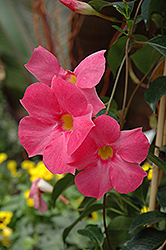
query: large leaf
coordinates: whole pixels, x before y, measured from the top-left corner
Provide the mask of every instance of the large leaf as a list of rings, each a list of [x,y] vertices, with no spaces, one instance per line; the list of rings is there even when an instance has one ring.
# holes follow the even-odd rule
[[[63,235],[63,240],[65,243],[65,240],[72,228],[80,221],[85,217],[92,213],[92,212],[100,210],[104,207],[103,206],[102,204],[95,204],[93,205],[92,205],[85,209],[75,221],[68,227],[64,230]]]
[[[128,233],[131,223],[133,219],[133,218],[122,216],[118,216],[114,218],[109,225],[107,230],[108,230],[109,239],[111,243],[111,246],[117,246],[125,241],[128,235]]]
[[[132,238],[127,246],[126,250],[154,250],[158,248],[162,245],[166,238],[166,232],[164,231],[159,231],[153,228],[147,228],[139,232],[136,236]]]
[[[85,229],[82,229],[78,230],[78,233],[85,236],[89,237],[91,240],[95,241],[97,246],[99,246],[99,247],[103,245],[104,240],[104,236],[101,230],[98,225],[90,225],[90,224],[86,226]]]
[[[163,12],[165,15],[166,11],[166,1],[164,0],[152,0],[150,1],[149,10],[149,19],[153,13],[161,13],[163,16]]]
[[[161,97],[166,94],[166,76],[162,76],[157,78],[150,84],[150,85],[148,89],[146,90],[145,95],[145,99],[148,103],[154,112],[155,112],[156,108],[156,106]]]
[[[151,225],[160,221],[165,220],[166,220],[166,214],[158,211],[150,211],[152,212],[143,213],[139,215],[134,219],[130,228],[130,232],[134,230],[140,226],[145,225]]]
[[[142,44],[138,46],[138,43],[137,45],[138,49],[137,50],[135,53],[130,56],[130,57],[138,69],[144,74],[146,74],[148,70],[152,67],[155,62],[160,55],[159,52],[154,49],[154,48],[147,44]],[[135,40],[143,42],[147,42],[147,38],[145,36],[141,35],[135,35]]]
[[[60,194],[67,188],[72,185],[73,185],[74,181],[74,176],[71,174],[67,174],[64,178],[60,179],[55,185],[52,193],[52,202],[54,207],[55,205],[55,203]]]
[[[166,36],[159,36],[154,38],[153,38],[147,41],[147,45],[148,44],[153,47],[163,55],[166,56]]]
[[[157,193],[157,199],[163,210],[166,212],[166,187],[159,189],[159,191]]]
[[[122,37],[115,42],[111,47],[108,52],[107,60],[110,68],[111,68],[112,72],[115,78],[116,72],[121,63],[124,56],[125,51],[125,47],[127,39],[126,35],[125,37]]]
[[[149,8],[150,0],[144,0],[141,6],[141,16],[145,23],[148,28],[149,13]]]

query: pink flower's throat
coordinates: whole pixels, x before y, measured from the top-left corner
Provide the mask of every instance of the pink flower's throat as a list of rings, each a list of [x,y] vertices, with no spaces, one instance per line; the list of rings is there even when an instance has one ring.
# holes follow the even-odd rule
[[[63,125],[62,126],[64,130],[73,130],[73,119],[71,115],[70,114],[66,114],[62,116]]]
[[[113,156],[113,149],[108,145],[106,146],[101,147],[98,151],[98,155],[100,156],[102,160],[105,160],[109,158],[109,157],[112,158]]]

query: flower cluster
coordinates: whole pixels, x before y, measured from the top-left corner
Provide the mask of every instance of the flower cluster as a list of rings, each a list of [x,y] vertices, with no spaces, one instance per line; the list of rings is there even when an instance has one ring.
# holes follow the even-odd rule
[[[99,82],[105,70],[105,49],[95,53],[87,57],[75,68],[73,72],[65,70],[60,66],[58,60],[49,52],[40,46],[34,50],[30,61],[24,66],[40,81],[29,86],[26,90],[21,103],[29,114],[20,121],[18,134],[21,143],[27,151],[30,157],[38,154],[43,156],[43,161],[48,170],[54,174],[70,173],[75,174],[76,168],[79,172],[75,179],[76,185],[80,192],[87,196],[95,197],[99,199],[107,192],[113,188],[120,193],[125,193],[132,192],[141,184],[143,179],[147,174],[138,164],[146,158],[149,148],[149,143],[141,128],[121,132],[119,125],[116,120],[106,115],[102,115],[96,118],[96,114],[105,107],[99,98],[96,92],[95,87]]]

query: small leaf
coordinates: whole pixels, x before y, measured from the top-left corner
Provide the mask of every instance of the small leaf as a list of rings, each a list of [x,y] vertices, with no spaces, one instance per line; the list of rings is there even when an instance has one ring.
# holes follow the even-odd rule
[[[146,90],[145,95],[145,99],[148,103],[154,112],[155,112],[156,108],[156,106],[161,97],[166,94],[166,76],[162,76],[157,78],[148,86],[150,87]]]
[[[89,1],[88,4],[89,4],[93,7],[94,7],[96,11],[100,12],[102,9],[103,8],[107,6],[111,6],[112,4],[108,2],[104,1],[96,0],[91,0],[93,1]]]
[[[151,39],[147,41],[147,45],[148,44],[153,47],[163,55],[166,56],[166,37],[165,35],[163,36],[159,36]]]
[[[113,28],[117,29],[117,30],[125,35],[127,35],[125,31],[123,31],[120,27],[116,25],[112,25]]]
[[[149,151],[147,158],[149,160],[159,167],[165,174],[166,172],[166,162],[161,159],[160,158],[155,156],[155,155],[150,152]]]
[[[95,241],[97,244],[97,246],[102,246],[104,241],[104,236],[101,230],[98,225],[90,225],[90,224],[86,226],[85,229],[82,229],[78,230],[78,233],[85,236],[89,237],[90,239]]]
[[[107,115],[113,118],[117,121],[118,121],[118,118],[113,112],[109,111]],[[104,110],[100,110],[96,115],[96,117],[101,116],[99,115],[104,115],[106,111],[106,109],[102,109]]]
[[[162,15],[166,13],[166,1],[164,0],[151,0],[149,6],[149,19],[153,13],[161,13]]]
[[[141,14],[142,18],[144,21],[147,28],[148,28],[149,21],[148,23],[149,17],[149,8],[150,0],[144,0],[141,6]]]
[[[55,203],[60,194],[67,188],[72,185],[73,185],[74,181],[74,176],[72,174],[68,174],[63,178],[61,179],[55,184],[52,195],[52,202],[54,207],[55,205]]]
[[[131,239],[127,246],[126,250],[154,250],[161,246],[165,240],[166,238],[166,232],[164,231],[159,231],[153,228],[147,228],[139,232],[136,236]]]
[[[140,226],[145,225],[151,225],[160,221],[165,220],[166,222],[166,214],[158,211],[150,211],[152,212],[143,213],[139,215],[134,219],[130,228],[130,232],[134,230]]]

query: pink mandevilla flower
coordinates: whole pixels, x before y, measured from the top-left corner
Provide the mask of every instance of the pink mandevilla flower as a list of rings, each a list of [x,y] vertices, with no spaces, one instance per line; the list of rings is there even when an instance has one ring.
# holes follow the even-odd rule
[[[71,82],[77,86],[85,96],[90,104],[93,106],[93,113],[94,115],[100,111],[100,110],[105,108],[105,106],[99,98],[96,92],[95,86],[98,84],[105,70],[105,58],[104,56],[105,50],[99,51],[87,57],[75,68],[73,72],[65,70],[60,66],[58,61],[56,57],[44,48],[40,46],[35,49],[33,53],[29,62],[25,66],[39,81],[46,84],[50,86],[53,78],[55,76],[60,79],[62,79]]]
[[[99,199],[107,192],[114,188],[118,193],[128,193],[133,191],[142,183],[143,179],[147,174],[140,166],[139,163],[143,161],[146,157],[149,149],[149,143],[141,128],[120,132],[119,124],[112,118],[106,115],[102,115],[94,120],[95,125],[92,129],[87,137],[78,149],[73,153],[70,165],[82,171],[76,175],[75,182],[77,187],[82,194],[86,196],[95,197]]]
[[[38,154],[43,156],[43,161],[50,172],[60,174],[69,172],[74,174],[75,170],[66,164],[68,160],[69,155],[73,153],[81,144],[88,134],[94,125],[93,121],[91,120],[92,114],[92,106],[88,104],[87,100],[80,90],[72,83],[54,77],[50,88],[48,85],[41,83],[34,83],[28,87],[21,102],[25,109],[28,111],[29,115],[25,117],[20,121],[18,133],[20,142],[27,151],[30,157]]]
[[[74,12],[85,15],[96,15],[97,11],[96,13],[96,10],[91,7],[88,3],[80,1],[74,0],[60,0],[61,3],[65,5],[65,6],[69,8]]]
[[[41,198],[41,193],[43,193],[38,186],[38,185],[42,179],[39,178],[35,179],[32,183],[32,185],[30,191],[29,198],[32,198],[34,203],[34,207],[39,210],[40,214],[42,214],[49,209],[48,208],[48,207],[46,203],[42,197]]]

